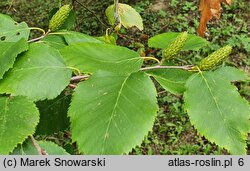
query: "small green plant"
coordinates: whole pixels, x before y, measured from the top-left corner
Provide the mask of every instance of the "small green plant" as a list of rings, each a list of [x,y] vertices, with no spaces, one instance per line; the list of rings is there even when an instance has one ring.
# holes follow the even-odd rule
[[[153,79],[157,81],[165,90],[173,94],[184,95],[184,106],[191,122],[200,135],[204,136],[210,141],[226,149],[233,154],[246,154],[246,138],[250,128],[249,119],[250,106],[246,100],[241,97],[231,82],[236,81],[246,81],[250,78],[242,71],[236,68],[226,66],[218,67],[218,62],[223,62],[231,52],[231,47],[227,46],[215,52],[203,60],[197,65],[178,66],[172,58],[181,51],[197,50],[209,44],[205,39],[188,33],[169,32],[157,35],[149,39],[148,47],[160,49],[164,52],[161,60],[151,56],[145,56],[125,47],[115,45],[116,36],[122,27],[128,28],[133,27],[143,30],[142,18],[133,8],[125,4],[115,3],[106,9],[106,14],[112,27],[106,31],[106,35],[97,38],[77,32],[65,30],[63,26],[67,20],[65,16],[69,16],[70,8],[63,12],[63,18],[55,13],[47,32],[42,29],[28,26],[25,22],[17,23],[7,15],[0,14],[0,133],[0,154],[67,154],[65,150],[48,141],[36,141],[32,135],[44,135],[70,128],[70,134],[73,142],[77,142],[77,148],[81,154],[127,154],[137,145],[141,143],[152,128],[158,111],[157,93]],[[42,36],[28,41],[30,30],[34,29],[39,30],[44,34]],[[144,60],[152,60],[157,63],[150,66],[143,66]],[[189,151],[195,151],[197,146],[188,147]],[[185,147],[181,152],[188,154]],[[143,49],[144,47],[137,43],[136,45]],[[167,62],[163,62],[166,58],[167,51]],[[171,123],[166,123],[171,127]]]

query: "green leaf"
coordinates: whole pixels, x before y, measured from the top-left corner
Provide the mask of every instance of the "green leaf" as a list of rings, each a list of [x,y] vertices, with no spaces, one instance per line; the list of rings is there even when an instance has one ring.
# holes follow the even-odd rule
[[[158,69],[154,70],[151,70],[147,71],[148,74],[156,79],[157,82],[166,90],[174,94],[182,94],[185,90],[185,84],[187,80],[192,74],[191,72],[186,71],[178,69]]]
[[[9,70],[13,65],[17,56],[21,53],[28,50],[28,44],[26,40],[25,39],[21,39],[17,42],[0,42],[0,79],[2,79],[5,72]]]
[[[67,44],[63,36],[61,35],[49,35],[47,36],[40,41],[45,42],[43,43],[47,44],[52,47],[56,49],[60,49],[67,46]]]
[[[165,33],[157,35],[149,39],[148,43],[149,47],[156,48],[164,49],[168,47],[175,39],[181,33],[173,32],[167,32],[169,33]],[[192,35],[193,34],[188,34],[188,38],[182,50],[198,50],[203,47],[207,45],[208,45],[208,43],[205,39],[198,36]]]
[[[28,40],[30,31],[27,24],[25,22],[19,23],[15,22],[12,18],[6,15],[2,14],[0,14],[0,42],[16,42],[23,38],[26,40]]]
[[[241,97],[234,86],[230,84],[229,80],[222,77],[218,69],[218,72],[204,72],[195,74],[189,78],[186,85],[187,89],[184,95],[185,102],[185,106],[190,117],[191,122],[201,135],[205,136],[209,141],[214,142],[218,145],[225,148],[233,154],[246,154],[246,144],[247,134],[250,129],[250,107],[247,101]]]
[[[80,151],[86,154],[121,154],[128,153],[132,148],[141,143],[144,138],[152,128],[158,107],[156,98],[157,94],[154,85],[150,79],[146,74],[141,72],[127,75],[118,75],[108,72],[100,71],[87,81],[79,84],[74,94],[69,112],[71,124],[72,139],[77,142]]]
[[[140,15],[135,9],[130,6],[126,4],[119,3],[118,14],[119,19],[122,25],[126,28],[130,28],[134,26],[138,28],[139,30],[143,30],[143,21]],[[113,4],[106,9],[106,15],[108,19],[110,24],[113,25],[115,24],[115,14],[114,10],[115,6]]]
[[[8,154],[16,147],[18,143],[22,143],[27,137],[33,134],[34,134],[37,123],[38,125],[39,119],[39,113],[34,103],[28,100],[27,98],[23,97],[6,97],[0,96],[0,154]]]
[[[137,71],[141,68],[143,60],[140,58],[139,54],[133,51],[123,47],[108,44],[90,43],[80,43],[82,44],[71,45],[60,50],[61,54],[62,54],[68,66],[75,67],[79,69],[83,72],[91,72],[93,73],[99,70],[103,70],[115,72],[120,73],[131,73]]]
[[[74,29],[74,28],[76,21],[76,14],[74,10],[71,10],[69,14],[69,15],[64,23],[60,29],[64,29],[69,30]]]
[[[38,142],[41,147],[41,148],[45,149],[46,152],[50,155],[69,155],[66,151],[66,150],[54,143],[49,141],[38,141]]]
[[[48,155],[68,155],[68,153],[63,148],[52,142],[48,141],[38,141],[39,146],[44,150],[45,150]],[[31,140],[29,139],[22,144],[18,146],[11,154],[12,155],[39,155]]]
[[[43,135],[50,135],[57,132],[62,131],[63,131],[69,127],[69,120],[67,117],[67,113],[69,106],[71,98],[72,97],[66,93],[68,92],[64,92],[56,98],[52,100],[48,100],[40,101],[36,103],[38,108],[40,112],[40,121],[37,127],[36,134]]]
[[[223,67],[218,70],[217,70],[214,72],[222,77],[220,78],[222,78],[229,81],[229,82],[234,81],[243,81],[250,80],[250,77],[245,72],[233,67],[225,66],[227,67]]]
[[[91,43],[103,43],[103,42],[91,36],[81,33],[77,32],[70,31],[68,32],[62,32],[64,33],[63,35],[65,39],[69,46],[70,45],[78,43],[90,42]]]
[[[53,8],[53,9],[49,11],[49,20],[51,20],[54,15],[59,9],[59,7],[55,7],[57,8]]]
[[[29,51],[26,52],[19,57],[11,70],[5,74],[4,79],[0,81],[0,93],[5,93],[15,95],[21,95],[26,96],[35,101],[47,99],[52,99],[58,96],[62,91],[68,84],[70,80],[71,76],[71,70],[65,66],[64,62],[59,52],[53,48],[49,46],[42,43],[35,43],[30,45]]]

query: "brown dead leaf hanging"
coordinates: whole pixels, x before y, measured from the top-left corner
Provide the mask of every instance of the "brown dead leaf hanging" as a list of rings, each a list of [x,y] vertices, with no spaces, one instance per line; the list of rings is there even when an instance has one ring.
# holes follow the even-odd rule
[[[199,11],[201,11],[201,16],[200,23],[198,29],[198,34],[203,38],[206,31],[206,26],[209,21],[214,17],[214,18],[219,19],[221,14],[221,3],[225,3],[229,5],[231,4],[231,0],[201,0],[200,3],[199,7]]]

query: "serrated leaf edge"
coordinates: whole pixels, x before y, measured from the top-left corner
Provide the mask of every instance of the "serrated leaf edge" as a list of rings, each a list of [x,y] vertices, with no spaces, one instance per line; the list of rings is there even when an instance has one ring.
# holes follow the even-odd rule
[[[3,73],[3,74],[4,75],[0,76],[0,80],[3,79],[5,73],[11,69],[13,68],[15,62],[18,55],[28,50],[28,43],[26,43],[24,47],[23,45],[22,47],[13,58],[13,61],[12,59],[9,67],[9,68],[4,70]],[[18,43],[24,40],[24,38],[21,39],[14,44],[7,48],[7,50],[2,54],[4,55],[10,51],[12,51]]]
[[[146,133],[141,139],[140,142],[144,142],[143,141],[148,134],[153,128],[156,117],[159,110],[157,98],[157,92],[155,88],[155,104],[157,104],[157,108],[154,113],[154,116],[155,118],[151,125],[153,126],[151,126],[149,131],[147,131],[147,135]],[[127,149],[123,154],[127,154],[133,150],[136,146],[138,146],[139,143],[133,143],[137,145],[135,145],[131,148]],[[73,92],[71,100],[69,107],[70,110],[72,103],[73,99],[74,100],[76,92],[75,94],[76,90],[77,92],[78,87],[74,90],[74,94]],[[69,113],[69,109],[68,111],[68,116],[70,119],[70,125],[74,124],[74,122],[72,120],[72,116],[70,116],[71,114]],[[150,78],[147,74],[145,74],[147,77],[152,83],[153,86],[154,84]],[[73,135],[72,137],[72,141],[77,143],[78,144],[77,140],[73,138]],[[133,74],[132,72],[128,77],[127,75],[127,79]],[[70,126],[70,131],[72,132],[71,128]],[[83,151],[79,151],[82,152],[84,153],[84,149]]]
[[[36,109],[36,111],[38,115],[38,121],[33,123],[35,126],[34,125],[34,130],[22,140],[16,143],[16,145],[12,148],[13,149],[8,152],[10,153],[14,152],[13,151],[18,145],[23,143],[28,137],[33,135],[35,133],[36,129],[37,126],[40,120],[40,116],[39,111],[34,102],[32,101],[28,98],[24,96],[13,96],[16,97],[22,97],[26,99],[26,100],[32,104],[32,108]]]
[[[227,146],[222,146],[216,143],[216,140],[208,136],[203,132],[199,131],[196,127],[196,123],[189,114],[189,105],[188,107],[185,99],[186,99],[185,97],[188,91],[187,87],[186,90],[184,93],[184,99],[185,105],[184,103],[184,108],[187,112],[189,116],[191,124],[191,126],[192,124],[200,135],[205,137],[206,138],[212,143],[216,144],[217,146],[227,149],[231,154],[231,151],[229,147]],[[242,137],[242,139],[246,141],[247,139],[247,132],[244,137],[242,134],[242,131],[237,130],[241,133]],[[242,100],[243,103],[244,101],[246,105],[249,105],[248,102],[237,93],[237,94]],[[191,78],[193,79],[200,74],[203,74],[201,73],[197,73],[196,75],[192,75]],[[236,87],[230,84],[231,88],[238,92]],[[247,147],[247,146],[246,142],[245,145],[245,151]],[[249,114],[249,118],[250,120],[250,116]]]

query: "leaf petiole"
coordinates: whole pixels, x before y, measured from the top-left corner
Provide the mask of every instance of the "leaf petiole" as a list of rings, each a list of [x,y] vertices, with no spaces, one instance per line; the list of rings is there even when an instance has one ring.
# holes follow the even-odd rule
[[[154,57],[140,57],[143,58],[145,60],[152,60],[157,61],[158,64],[162,63],[156,58]]]
[[[81,75],[81,71],[77,68],[68,66],[66,68],[73,70],[77,72],[77,75]]]

